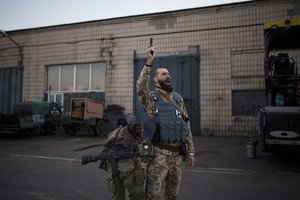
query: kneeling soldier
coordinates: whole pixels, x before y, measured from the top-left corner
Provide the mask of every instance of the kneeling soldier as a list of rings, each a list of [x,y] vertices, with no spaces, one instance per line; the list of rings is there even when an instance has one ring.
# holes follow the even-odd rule
[[[113,194],[112,199],[117,200],[126,200],[125,194],[127,189],[129,196],[130,200],[141,200],[145,199],[144,188],[144,170],[141,165],[141,159],[138,157],[132,157],[130,158],[122,158],[117,160],[117,172],[112,171],[114,170],[111,162],[107,162],[106,170],[109,172],[107,176],[107,181],[109,189]],[[110,133],[104,145],[106,152],[140,152],[140,145],[142,142],[142,127],[138,123],[135,115],[130,113],[126,116],[127,126],[120,127]],[[103,160],[102,165],[103,167]]]

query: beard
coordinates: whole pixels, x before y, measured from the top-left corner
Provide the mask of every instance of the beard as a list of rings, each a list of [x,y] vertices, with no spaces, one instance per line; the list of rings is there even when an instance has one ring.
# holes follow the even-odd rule
[[[173,89],[171,85],[172,84],[167,84],[163,81],[159,81],[161,80],[158,81],[162,89],[167,90],[165,91],[172,92],[173,90]]]

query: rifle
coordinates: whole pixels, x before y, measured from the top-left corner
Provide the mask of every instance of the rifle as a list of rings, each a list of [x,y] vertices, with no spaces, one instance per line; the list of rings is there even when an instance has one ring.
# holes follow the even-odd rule
[[[106,152],[108,151],[102,151],[101,153],[95,156],[96,155],[86,155],[82,156],[81,163],[83,165],[87,164],[91,162],[96,162],[99,160],[110,160],[112,172],[112,176],[114,176],[118,175],[118,171],[117,162],[118,159],[126,158],[141,157],[155,157],[154,155],[144,154],[138,153],[140,152],[126,151],[128,152],[122,151],[112,151]]]

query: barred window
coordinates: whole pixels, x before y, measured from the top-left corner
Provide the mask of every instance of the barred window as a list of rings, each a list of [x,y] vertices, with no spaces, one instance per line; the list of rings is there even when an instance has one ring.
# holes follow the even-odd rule
[[[257,116],[258,113],[261,107],[265,105],[265,92],[262,90],[253,90],[249,91],[245,90],[240,90],[242,91],[234,90],[236,91],[232,91],[232,115],[235,116]]]

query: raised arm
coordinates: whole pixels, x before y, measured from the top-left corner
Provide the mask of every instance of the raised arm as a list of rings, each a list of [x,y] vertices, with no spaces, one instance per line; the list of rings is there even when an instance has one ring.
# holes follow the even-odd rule
[[[148,59],[141,72],[137,81],[137,92],[138,98],[141,102],[145,108],[146,110],[147,115],[152,116],[153,116],[152,109],[153,111],[153,102],[151,96],[150,90],[149,89],[149,85],[150,77],[152,69],[152,64],[154,59],[155,51],[154,47],[150,46],[148,49],[147,54]]]

